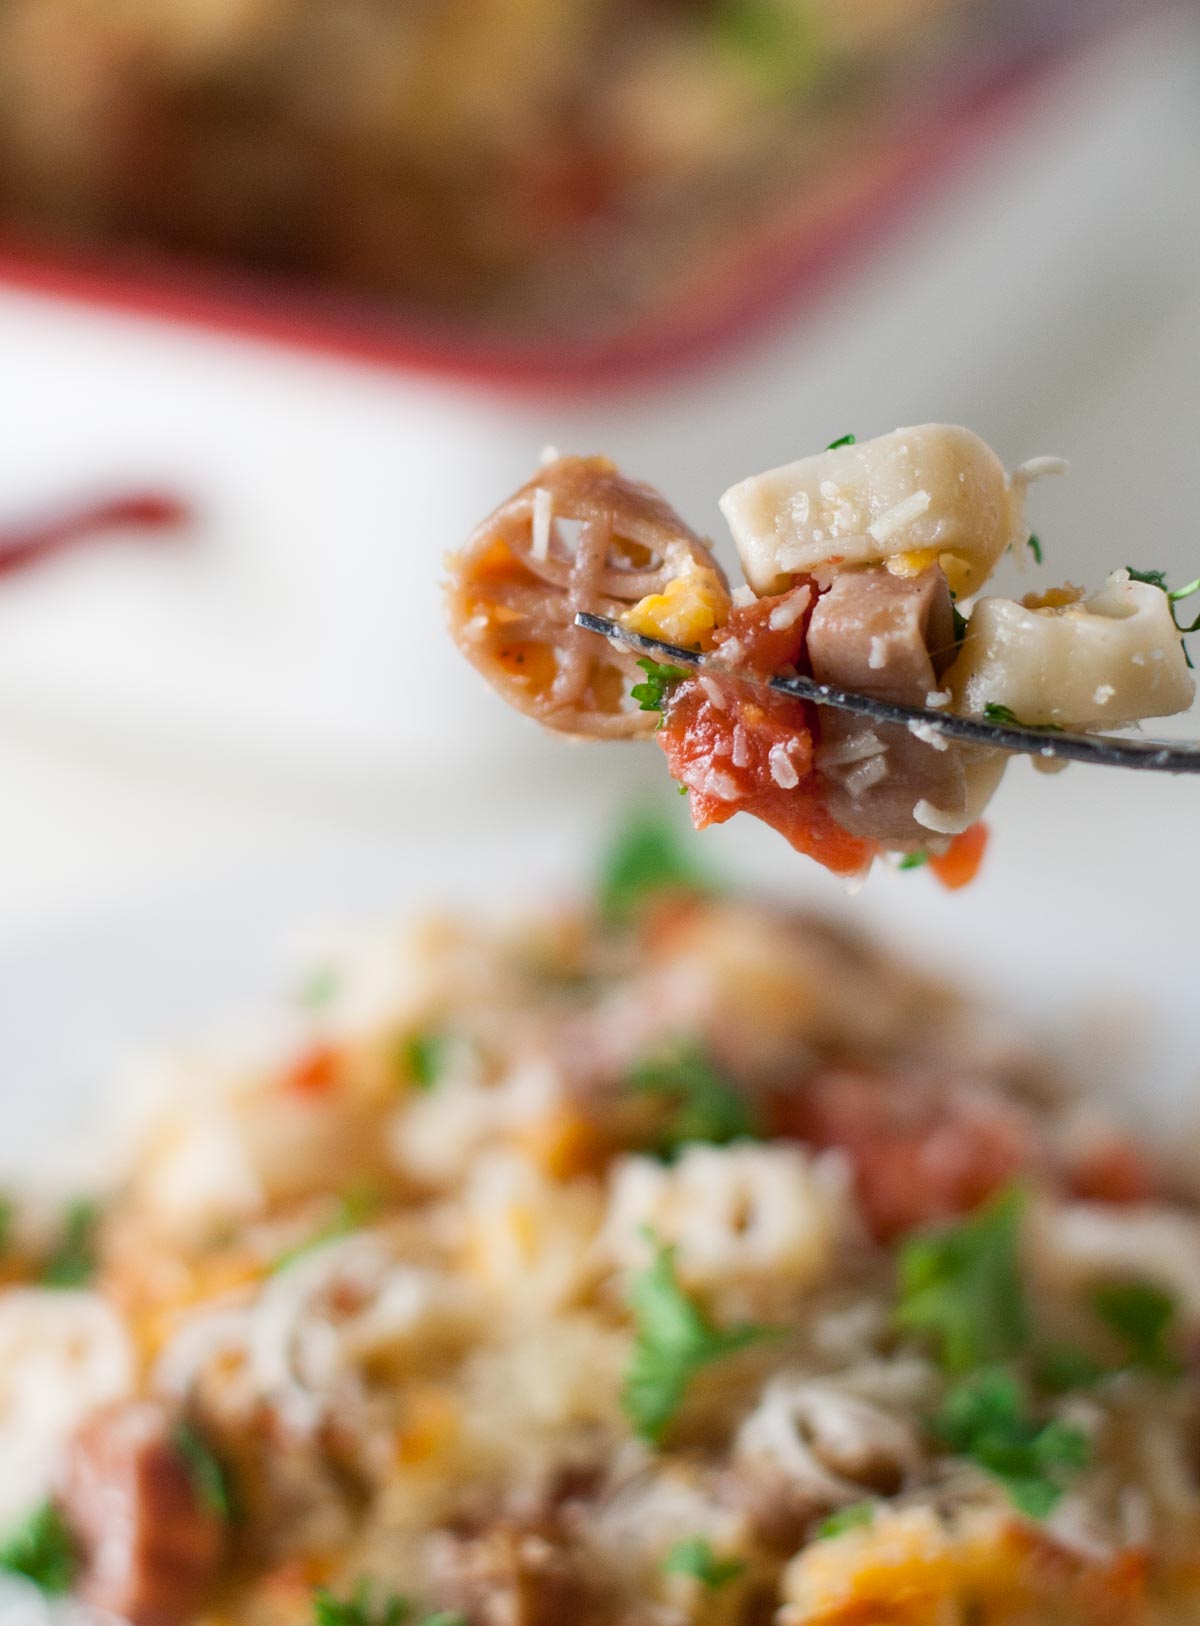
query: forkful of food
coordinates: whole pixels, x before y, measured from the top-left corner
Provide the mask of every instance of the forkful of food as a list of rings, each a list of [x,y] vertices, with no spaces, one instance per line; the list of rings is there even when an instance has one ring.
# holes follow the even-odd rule
[[[962,885],[975,871],[986,839],[980,818],[1013,753],[1026,753],[1047,769],[1073,760],[1178,773],[1200,771],[1200,746],[1110,733],[1188,709],[1195,695],[1188,656],[1177,605],[1200,590],[1200,580],[1173,591],[1159,572],[1120,567],[1091,595],[1070,584],[1012,599],[978,594],[1005,553],[1042,560],[1024,513],[1029,485],[1066,467],[1057,458],[1035,458],[1007,472],[990,446],[966,428],[926,423],[859,444],[848,435],[817,454],[743,480],[720,498],[746,581],[733,591],[713,553],[654,490],[625,477],[605,458],[553,457],[450,558],[447,594],[451,630],[460,649],[509,703],[549,728],[590,739],[655,739],[700,829],[749,811],[834,872],[858,877],[881,855],[895,855],[905,868],[929,861],[948,886]]]

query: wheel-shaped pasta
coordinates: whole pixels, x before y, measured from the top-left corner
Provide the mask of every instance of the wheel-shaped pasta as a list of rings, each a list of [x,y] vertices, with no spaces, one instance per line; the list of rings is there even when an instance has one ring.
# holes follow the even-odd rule
[[[1022,514],[1023,480],[1010,482],[997,456],[977,434],[957,426],[927,424],[897,431],[863,443],[843,445],[743,480],[725,493],[720,504],[733,534],[747,580],[758,595],[782,591],[798,573],[811,572],[824,565],[850,566],[885,563],[902,575],[913,575],[940,563],[951,589],[962,597],[980,588],[1006,547],[1027,537]]]
[[[512,706],[552,729],[595,738],[627,738],[653,733],[659,717],[639,709],[629,692],[640,676],[635,656],[574,627],[574,617],[581,609],[616,618],[647,602],[659,612],[655,623],[686,643],[701,642],[704,632],[724,619],[729,601],[725,579],[707,547],[653,489],[622,477],[612,463],[602,458],[562,457],[549,464],[485,521],[449,563],[448,610],[451,631],[460,649]],[[567,525],[579,533],[573,543]]]
[[[1186,710],[1193,701],[1195,687],[1166,595],[1159,587],[1131,580],[1119,570],[1088,600],[1038,606],[997,597],[980,599],[972,612],[961,651],[944,679],[953,693],[955,710],[981,716],[989,705],[1004,707],[1024,723],[1065,727],[1117,726]]]

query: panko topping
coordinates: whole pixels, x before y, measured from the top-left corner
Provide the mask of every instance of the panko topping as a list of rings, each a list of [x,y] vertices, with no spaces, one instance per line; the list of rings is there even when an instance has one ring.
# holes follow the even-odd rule
[[[192,1052],[161,1064],[120,1184],[58,1212],[16,1192],[4,1204],[0,1264],[0,1619],[90,1626],[844,1626],[1188,1626],[1200,1617],[1200,1391],[1200,1203],[1154,1153],[1093,1112],[1086,1137],[1059,1069],[994,1030],[954,991],[824,919],[742,895],[696,865],[688,839],[640,815],[610,848],[590,904],[511,926],[434,920],[317,967],[268,1043],[240,1054]]]

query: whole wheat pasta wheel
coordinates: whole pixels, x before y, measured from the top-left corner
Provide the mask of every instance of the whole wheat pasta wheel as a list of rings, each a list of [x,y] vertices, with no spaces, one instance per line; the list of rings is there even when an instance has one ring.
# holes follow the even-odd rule
[[[697,569],[711,574],[712,585],[727,605],[726,580],[707,547],[653,489],[624,478],[607,458],[561,457],[548,464],[478,528],[461,551],[450,557],[447,600],[450,629],[460,649],[509,703],[546,726],[566,733],[602,738],[632,738],[653,733],[659,716],[638,709],[629,692],[640,677],[635,656],[573,626],[581,609],[613,618]]]

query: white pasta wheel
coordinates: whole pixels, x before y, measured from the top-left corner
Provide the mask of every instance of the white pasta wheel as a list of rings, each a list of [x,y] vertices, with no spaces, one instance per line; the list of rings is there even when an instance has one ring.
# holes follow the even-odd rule
[[[735,1459],[750,1470],[776,1474],[815,1507],[855,1501],[872,1492],[892,1493],[917,1473],[922,1461],[922,1448],[917,1426],[900,1412],[854,1392],[853,1386],[834,1377],[814,1377],[784,1372],[769,1382],[758,1405],[741,1424],[735,1444]]]
[[[955,710],[981,716],[989,703],[1005,706],[1024,723],[1068,727],[1115,726],[1186,710],[1194,698],[1194,686],[1165,594],[1158,587],[1129,580],[1125,572],[1116,572],[1090,599],[1057,607],[1034,608],[1005,598],[984,598],[974,608],[960,654],[943,680],[953,693]]]
[[[640,677],[636,654],[574,627],[579,610],[617,618],[648,597],[664,594],[673,583],[699,569],[726,605],[725,580],[710,552],[657,493],[622,476],[603,458],[563,457],[548,465],[481,525],[460,552],[450,558],[447,603],[450,629],[461,651],[511,705],[550,728],[583,736],[619,738],[649,735],[658,726],[658,714],[640,710],[629,693]],[[564,523],[579,527],[575,543],[564,533]]]
[[[928,424],[896,431],[858,445],[841,446],[741,481],[726,492],[719,503],[730,525],[748,582],[759,595],[781,591],[795,574],[811,571],[824,564],[857,565],[887,563],[904,574],[917,574],[932,563],[940,563],[953,591],[962,596],[977,592],[1008,545],[1027,536],[1022,515],[1023,481],[1012,487],[997,456],[978,435],[962,427]]]
[[[629,1157],[618,1168],[612,1188],[606,1236],[619,1267],[638,1269],[649,1259],[648,1233],[676,1249],[675,1266],[681,1284],[718,1304],[724,1312],[741,1314],[760,1307],[763,1293],[784,1295],[824,1280],[851,1222],[842,1164],[835,1157],[811,1157],[795,1146],[739,1144],[723,1147],[695,1144],[669,1167],[642,1157]]]
[[[66,1442],[84,1415],[129,1393],[134,1379],[134,1354],[126,1333],[114,1309],[96,1293],[15,1287],[0,1294],[0,1528],[7,1528],[45,1496]]]

